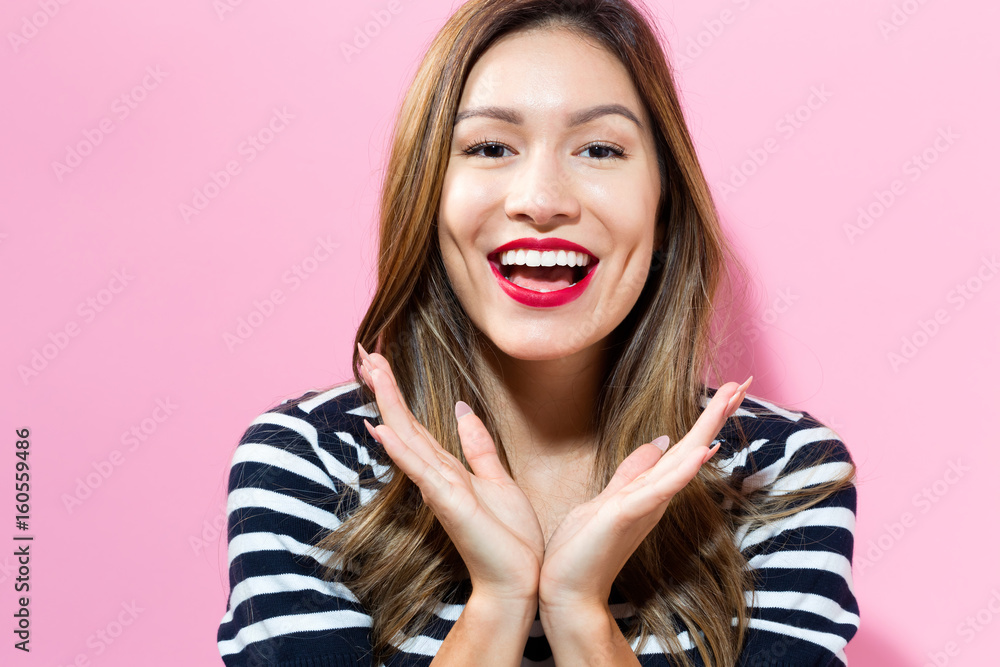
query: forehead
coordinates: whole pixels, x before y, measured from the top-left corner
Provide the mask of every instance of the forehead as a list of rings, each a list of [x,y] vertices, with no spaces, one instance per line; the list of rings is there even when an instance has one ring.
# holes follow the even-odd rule
[[[484,105],[499,105],[520,108],[527,112],[567,114],[578,107],[612,103],[626,104],[642,115],[643,109],[628,71],[618,58],[599,43],[564,28],[536,28],[505,35],[485,51],[470,71],[460,102],[460,109]]]

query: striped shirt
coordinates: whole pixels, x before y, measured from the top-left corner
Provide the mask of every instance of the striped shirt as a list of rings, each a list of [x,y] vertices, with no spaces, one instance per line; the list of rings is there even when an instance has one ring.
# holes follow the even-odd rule
[[[338,667],[370,664],[370,616],[343,583],[324,581],[320,574],[331,554],[315,547],[320,536],[336,527],[377,491],[363,483],[388,473],[386,455],[367,432],[362,419],[378,417],[376,404],[364,402],[357,382],[322,392],[308,392],[294,402],[286,401],[254,419],[240,441],[232,460],[228,489],[228,558],[230,593],[217,635],[219,651],[226,666]],[[856,504],[856,487],[849,486],[818,504],[761,527],[737,530],[738,545],[755,577],[755,591],[746,595],[751,618],[739,666],[790,666],[847,665],[844,648],[860,624],[851,571]],[[718,436],[721,446],[714,462],[747,492],[771,484],[770,493],[802,488],[844,476],[852,459],[838,435],[805,412],[795,412],[749,395]],[[441,603],[433,622],[418,636],[404,640],[384,667],[428,665],[464,606]],[[540,622],[536,619],[525,647],[522,665],[554,665]],[[642,666],[674,666],[668,650],[652,638],[636,654]],[[735,420],[740,420],[750,446],[737,449],[726,436]],[[632,617],[628,606],[611,599],[611,611],[623,629]],[[696,665],[703,665],[686,631],[677,637]]]

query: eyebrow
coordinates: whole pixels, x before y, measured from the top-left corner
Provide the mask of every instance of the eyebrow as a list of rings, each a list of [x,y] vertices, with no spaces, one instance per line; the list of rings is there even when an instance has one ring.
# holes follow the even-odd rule
[[[575,112],[570,116],[569,127],[575,127],[592,121],[606,115],[620,115],[632,121],[641,130],[643,125],[634,113],[626,106],[616,103],[596,106]],[[492,118],[509,124],[518,125],[523,124],[523,116],[518,111],[507,107],[488,106],[473,108],[457,113],[454,125],[468,118],[477,117]]]

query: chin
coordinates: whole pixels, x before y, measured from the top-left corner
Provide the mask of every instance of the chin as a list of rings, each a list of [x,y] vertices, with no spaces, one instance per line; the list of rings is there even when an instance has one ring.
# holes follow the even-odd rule
[[[509,331],[506,336],[500,339],[489,337],[491,342],[496,349],[509,357],[525,361],[545,361],[565,358],[580,352],[587,347],[581,343],[585,341],[559,340],[554,339],[558,334],[540,339],[528,337],[512,338]]]

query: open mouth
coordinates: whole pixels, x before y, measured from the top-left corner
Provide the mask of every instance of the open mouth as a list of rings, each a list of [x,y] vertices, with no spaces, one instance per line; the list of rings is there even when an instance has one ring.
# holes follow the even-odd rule
[[[598,262],[597,258],[588,254],[562,251],[538,251],[518,250],[491,253],[487,258],[505,279],[523,288],[539,292],[550,292],[572,287],[593,271]]]

